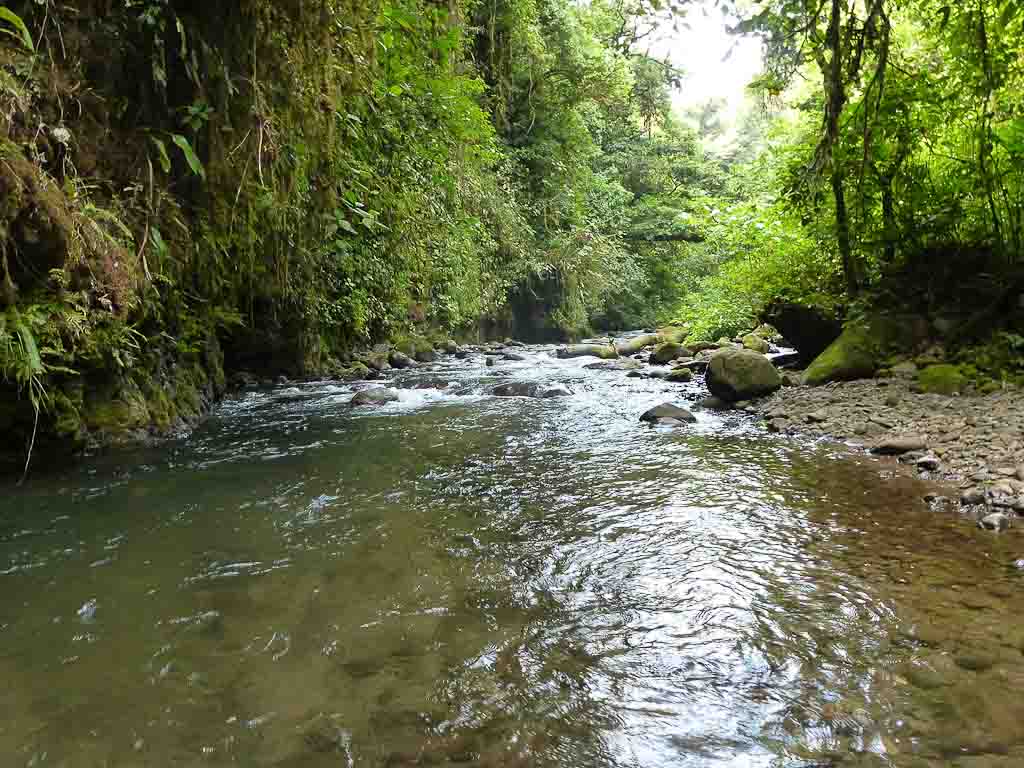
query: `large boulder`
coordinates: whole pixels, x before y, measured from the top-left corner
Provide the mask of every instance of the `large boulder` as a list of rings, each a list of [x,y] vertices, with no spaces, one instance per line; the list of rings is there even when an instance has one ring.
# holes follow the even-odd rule
[[[728,402],[736,402],[766,395],[780,388],[782,384],[781,376],[772,363],[763,354],[740,348],[725,348],[714,353],[710,359],[706,375],[706,382],[712,394]]]
[[[687,358],[692,357],[692,353],[685,347],[680,344],[673,342],[666,342],[655,348],[651,355],[650,362],[653,364],[664,365],[678,358]]]
[[[871,377],[879,367],[882,351],[879,341],[869,327],[858,323],[849,325],[845,328],[840,336],[818,355],[807,369],[804,376],[805,383],[815,386],[832,381],[852,380]]]
[[[592,356],[607,360],[619,358],[619,354],[615,347],[610,344],[605,345],[599,344],[581,344],[579,345],[572,345],[558,349],[556,353],[557,357],[562,359],[580,357]]]
[[[833,381],[851,380],[871,377],[882,366],[882,362],[892,353],[917,348],[927,339],[928,324],[922,317],[915,315],[885,315],[879,314],[848,323],[844,328],[841,335],[810,364],[805,373],[804,382],[813,386]]]
[[[777,303],[769,307],[764,313],[764,318],[789,342],[799,351],[804,362],[810,362],[820,355],[843,331],[842,323],[832,315],[821,308],[790,303]]]

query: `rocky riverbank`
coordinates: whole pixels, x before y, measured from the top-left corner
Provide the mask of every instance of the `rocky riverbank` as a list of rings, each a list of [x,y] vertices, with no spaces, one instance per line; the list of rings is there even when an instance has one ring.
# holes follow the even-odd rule
[[[860,446],[876,454],[895,457],[898,461],[913,465],[922,476],[959,487],[959,499],[937,498],[933,501],[940,506],[959,502],[965,511],[980,520],[999,512],[1011,520],[1014,514],[1024,514],[1024,392],[1015,388],[979,396],[948,396],[916,392],[912,382],[898,378],[880,378],[834,383],[818,387],[798,386],[783,388],[747,407],[764,418],[770,432],[831,438]],[[997,520],[999,526],[1009,522]]]

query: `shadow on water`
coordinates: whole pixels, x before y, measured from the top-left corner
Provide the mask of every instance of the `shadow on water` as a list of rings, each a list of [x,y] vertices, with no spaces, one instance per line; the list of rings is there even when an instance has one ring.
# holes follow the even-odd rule
[[[400,373],[401,401],[367,413],[346,408],[353,387],[322,383],[250,393],[228,402],[188,442],[112,457],[9,494],[0,503],[0,709],[0,752],[4,765],[529,766],[1007,766],[1024,764],[1024,637],[1020,578],[1011,568],[1017,536],[992,537],[925,508],[915,479],[880,479],[884,466],[823,445],[800,444],[763,434],[741,416],[705,414],[687,430],[642,429],[635,419],[645,408],[669,398],[694,400],[700,390],[589,369],[534,348],[523,362],[485,369],[480,359]],[[554,401],[490,397],[488,386],[519,377],[567,384],[574,395]]]

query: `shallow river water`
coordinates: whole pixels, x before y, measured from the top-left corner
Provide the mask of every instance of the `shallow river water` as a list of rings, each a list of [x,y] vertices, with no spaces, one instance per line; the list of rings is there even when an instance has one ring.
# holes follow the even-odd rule
[[[767,435],[746,415],[702,413],[688,429],[644,428],[636,417],[654,403],[697,399],[701,385],[676,385],[584,368],[592,359],[561,361],[537,346],[520,362],[447,361],[392,376],[402,400],[372,411],[347,407],[354,386],[323,382],[244,393],[227,400],[191,438],[159,448],[106,456],[0,496],[0,766],[544,766],[597,767],[1024,766],[1024,577],[1011,565],[1024,551],[1016,534],[996,536],[924,507],[922,485],[910,478],[884,479],[894,467],[845,454],[841,448]],[[491,397],[487,387],[519,378],[566,384],[574,396],[549,400]]]

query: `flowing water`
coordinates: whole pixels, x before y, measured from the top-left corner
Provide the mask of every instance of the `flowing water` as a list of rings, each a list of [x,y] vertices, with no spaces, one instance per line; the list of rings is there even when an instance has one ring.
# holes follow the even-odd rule
[[[530,348],[525,361],[484,368],[482,356],[393,375],[402,400],[374,410],[346,407],[354,387],[322,382],[250,392],[230,399],[188,441],[110,457],[3,494],[0,507],[0,766],[577,766],[581,767],[1024,766],[1024,578],[1012,567],[1020,538],[980,532],[951,515],[929,512],[916,479],[883,477],[894,467],[846,455],[840,448],[767,435],[746,415],[705,413],[687,429],[645,428],[636,417],[661,401],[697,399],[701,385],[674,385],[583,367],[594,360],[554,360],[548,348]],[[519,378],[569,385],[572,397],[550,400],[491,397],[487,387]]]

